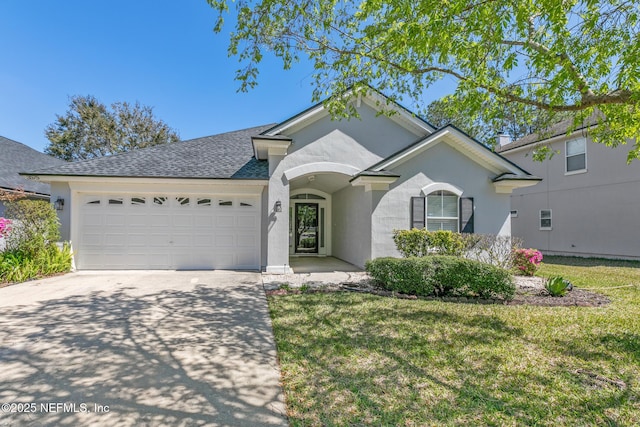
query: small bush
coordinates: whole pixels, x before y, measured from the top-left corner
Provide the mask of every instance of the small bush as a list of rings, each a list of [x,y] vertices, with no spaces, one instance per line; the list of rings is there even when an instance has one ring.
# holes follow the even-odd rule
[[[550,295],[554,297],[561,297],[563,296],[574,287],[570,281],[566,280],[559,276],[548,278],[545,284],[545,288]]]
[[[476,234],[477,243],[468,250],[465,256],[467,258],[491,264],[495,266],[509,270],[513,268],[516,251],[522,247],[522,239],[517,237],[491,234]]]
[[[476,244],[478,239],[475,235],[469,234],[455,233],[451,231],[442,230],[434,231],[429,231],[425,229],[414,229],[408,230],[394,230],[393,237],[395,243],[398,250],[404,258],[413,257],[422,257],[432,254],[458,256],[464,255],[468,249]]]
[[[70,247],[65,244],[61,249],[54,245],[50,245],[45,250],[39,251],[36,255],[16,250],[10,250],[0,253],[0,283],[17,283],[32,279],[70,271],[72,258]]]
[[[31,200],[24,199],[7,203],[5,215],[13,220],[12,227],[6,238],[6,248],[11,251],[16,251],[25,253],[34,259],[40,251],[45,251],[48,247],[54,245],[60,239],[59,228],[59,221],[55,210],[51,204],[45,201],[39,200]]]
[[[529,276],[533,276],[538,270],[543,258],[543,256],[541,252],[535,249],[518,249],[514,251],[514,267],[518,273],[524,275]]]
[[[421,296],[461,296],[508,299],[512,298],[515,292],[515,286],[512,281],[510,273],[504,269],[480,262],[451,256],[434,255],[426,257],[396,258],[380,258],[367,262],[366,267],[368,273],[387,290]]]

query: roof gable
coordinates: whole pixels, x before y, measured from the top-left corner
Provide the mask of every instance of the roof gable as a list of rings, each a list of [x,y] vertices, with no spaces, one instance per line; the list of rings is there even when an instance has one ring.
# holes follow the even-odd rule
[[[443,142],[448,144],[461,153],[495,174],[499,175],[507,173],[519,176],[531,176],[528,172],[518,166],[514,163],[494,152],[479,142],[452,125],[447,125],[428,136],[423,138],[372,166],[367,170],[375,172],[390,170],[411,158],[422,153],[431,147]]]
[[[370,87],[365,94],[359,93],[355,96],[351,91],[347,91],[343,96],[350,97],[352,102],[358,107],[363,103],[368,105],[381,114],[387,113],[389,118],[395,122],[408,130],[418,137],[422,137],[433,132],[435,128],[425,120],[398,103],[391,100],[384,95]],[[320,102],[284,121],[264,131],[262,135],[266,136],[289,135],[296,132],[314,122],[328,116],[329,114],[324,105],[325,100]]]

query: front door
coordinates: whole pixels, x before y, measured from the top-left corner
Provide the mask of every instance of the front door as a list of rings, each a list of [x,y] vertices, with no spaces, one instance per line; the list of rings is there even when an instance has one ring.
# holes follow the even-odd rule
[[[300,254],[318,254],[318,203],[295,203],[295,253]]]

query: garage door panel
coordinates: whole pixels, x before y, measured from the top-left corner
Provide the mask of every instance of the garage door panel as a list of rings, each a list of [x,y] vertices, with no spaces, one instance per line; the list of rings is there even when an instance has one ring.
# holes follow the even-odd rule
[[[218,248],[227,248],[231,249],[234,245],[234,235],[232,234],[227,234],[225,235],[221,234],[217,234],[215,240],[215,247]]]
[[[174,269],[259,268],[260,226],[259,198],[240,198],[214,195],[206,196],[181,195],[171,196],[147,193],[128,196],[120,195],[87,195],[80,199],[92,204],[80,204],[78,216],[80,220],[79,242],[76,260],[79,269]]]
[[[236,216],[236,226],[239,227],[245,228],[249,228],[253,229],[257,227],[257,219],[255,214],[251,215],[243,214]]]
[[[223,228],[233,227],[235,224],[235,219],[233,215],[227,214],[223,214],[225,215],[218,215],[216,218],[216,227]]]
[[[166,214],[151,214],[148,219],[148,225],[152,226],[153,227],[169,227],[171,224],[171,219],[169,218],[168,213]]]

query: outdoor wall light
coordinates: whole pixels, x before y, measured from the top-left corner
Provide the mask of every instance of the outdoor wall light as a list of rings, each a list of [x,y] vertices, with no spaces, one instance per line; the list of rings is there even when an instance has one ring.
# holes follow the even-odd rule
[[[282,212],[282,204],[279,200],[275,202],[275,212]]]
[[[59,197],[58,197],[56,201],[54,202],[54,206],[57,211],[62,211],[64,206],[64,199]]]

